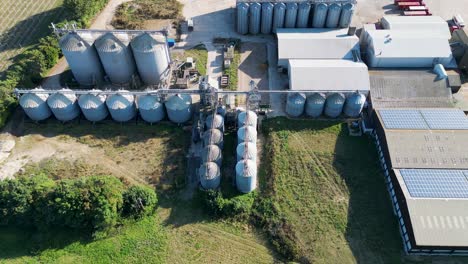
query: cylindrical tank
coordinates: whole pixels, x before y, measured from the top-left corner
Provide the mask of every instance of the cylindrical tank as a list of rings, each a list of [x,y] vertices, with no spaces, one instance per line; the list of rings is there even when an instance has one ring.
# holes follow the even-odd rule
[[[324,94],[318,93],[313,93],[307,97],[305,109],[306,114],[311,117],[319,117],[323,112],[326,100],[326,98]]]
[[[283,3],[276,3],[274,7],[274,16],[273,20],[272,29],[273,33],[276,33],[276,29],[279,28],[284,28],[285,19],[286,9],[286,5]]]
[[[136,109],[134,100],[134,96],[129,94],[123,94],[117,92],[117,93],[107,97],[106,104],[113,119],[118,122],[126,122],[132,120],[136,115]],[[121,92],[127,92],[129,91],[121,90]]]
[[[249,7],[249,33],[252,34],[258,34],[260,33],[261,21],[261,4],[259,3],[251,3]]]
[[[80,96],[78,100],[78,103],[86,119],[92,122],[98,122],[104,120],[108,115],[108,110],[106,104],[106,95],[100,94],[101,90],[92,90],[88,93]]]
[[[205,131],[203,135],[203,142],[204,146],[207,146],[212,144],[216,145],[222,149],[224,141],[223,140],[223,134],[220,130],[216,129],[210,129],[206,131]]]
[[[341,8],[342,7],[341,4],[337,3],[333,3],[329,5],[328,10],[327,18],[326,23],[326,27],[329,28],[338,28],[339,20],[340,20]]]
[[[338,117],[342,112],[345,101],[345,96],[341,93],[335,93],[327,97],[325,107],[324,114],[329,117],[334,118]]]
[[[221,180],[221,174],[219,166],[215,163],[213,162],[209,162],[201,165],[199,169],[199,174],[201,186],[205,189],[216,189],[219,187]]]
[[[131,50],[126,44],[111,33],[107,33],[95,41],[95,45],[99,55],[102,64],[107,75],[112,83],[123,84],[130,83],[135,72],[135,63],[132,55]],[[126,36],[122,36],[123,39]]]
[[[247,3],[238,3],[237,6],[237,32],[244,35],[248,33],[249,29],[249,4]]]
[[[256,164],[254,161],[250,160],[242,160],[238,162],[237,163],[235,168],[236,174],[236,185],[238,190],[243,193],[248,193],[256,189],[257,185],[257,169]]]
[[[254,161],[256,161],[257,157],[257,148],[255,144],[250,142],[241,142],[241,143],[237,145],[236,151],[237,157],[237,161],[239,161],[243,159],[248,159]]]
[[[238,138],[238,142],[239,144],[243,142],[250,142],[256,144],[257,136],[257,132],[255,128],[251,126],[243,126],[238,129],[237,134]]]
[[[360,93],[354,93],[350,95],[347,97],[344,107],[344,114],[350,117],[358,117],[361,113],[363,109],[366,100],[366,96]]]
[[[298,11],[298,7],[297,3],[287,3],[286,6],[285,25],[284,27],[287,28],[294,28],[296,27],[296,23]]]
[[[238,114],[238,127],[247,126],[251,126],[255,128],[257,127],[257,121],[258,117],[256,113],[252,111],[243,111]]]
[[[301,93],[291,93],[293,94],[288,94],[287,98],[286,107],[286,113],[290,116],[294,117],[298,117],[303,114],[306,100],[306,98],[305,94]]]
[[[31,119],[35,121],[41,121],[46,119],[50,117],[52,113],[51,112],[47,104],[47,100],[49,96],[48,94],[38,94],[34,93],[27,93],[22,95],[19,101],[20,106],[22,107],[27,116]],[[45,91],[42,89],[34,89],[34,91]]]
[[[327,17],[328,5],[324,3],[317,3],[314,8],[314,12],[312,22],[312,27],[317,28],[324,28],[325,26],[326,21]]]
[[[223,106],[218,106],[216,110],[216,113],[220,115],[224,118],[226,114],[227,110],[226,111],[226,106],[222,105]]]
[[[262,12],[261,10],[262,15],[261,28],[261,33],[264,34],[269,34],[272,32],[273,14],[274,5],[271,3],[262,3]]]
[[[213,115],[211,115],[211,114],[207,116],[205,124],[206,124],[206,129],[218,129],[223,132],[224,132],[224,118],[220,115],[217,114]]]
[[[340,17],[339,27],[344,28],[346,28],[350,26],[354,12],[355,9],[354,4],[350,3],[347,3],[343,5]]]
[[[152,95],[148,94],[146,95],[142,95],[137,97],[137,104],[140,115],[143,120],[149,123],[156,123],[162,120],[165,116],[165,112],[164,105],[158,95]]]
[[[175,123],[184,123],[190,120],[192,113],[192,99],[190,95],[186,94],[177,94],[169,97],[165,104],[167,111],[168,116],[171,121]]]
[[[77,101],[77,96],[73,93],[63,93],[73,91],[69,89],[62,89],[55,93],[50,95],[47,100],[47,103],[50,109],[56,118],[58,120],[63,122],[70,121],[78,117],[80,113],[80,110]]]
[[[103,80],[104,72],[96,50],[93,45],[94,39],[90,39],[89,42],[85,40],[76,33],[68,33],[60,40],[59,44],[71,70],[75,79],[82,85],[89,86],[93,85]]]
[[[204,147],[201,154],[202,163],[213,162],[214,162],[219,166],[221,167],[222,163],[222,152],[218,145],[211,144]]]
[[[131,40],[131,45],[134,57],[140,77],[145,84],[152,85],[157,85],[168,69],[170,60],[167,50],[168,49],[165,37],[160,35],[152,36],[146,33],[145,33]]]
[[[296,27],[299,28],[307,28],[308,26],[309,19],[311,8],[312,7],[310,3],[304,2],[302,3],[300,3],[298,9],[297,22]]]

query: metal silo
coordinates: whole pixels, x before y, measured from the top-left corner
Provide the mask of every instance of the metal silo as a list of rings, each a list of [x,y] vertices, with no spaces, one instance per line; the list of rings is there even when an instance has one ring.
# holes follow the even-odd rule
[[[258,34],[260,33],[261,21],[261,4],[259,3],[251,3],[249,9],[249,33],[252,34]]]
[[[249,142],[241,142],[241,143],[237,145],[236,151],[237,157],[237,161],[239,161],[243,159],[248,160],[246,159],[256,162],[257,156],[257,149],[256,144]]]
[[[218,129],[222,132],[224,132],[224,118],[220,115],[218,114],[212,115],[211,114],[207,116],[205,124],[206,124],[206,129]]]
[[[77,96],[73,93],[64,93],[73,91],[69,89],[62,89],[55,93],[50,95],[47,100],[47,103],[50,109],[56,118],[58,120],[63,122],[70,121],[76,118],[80,115],[80,110],[77,101]]]
[[[306,98],[305,94],[301,93],[291,93],[293,94],[288,94],[287,98],[286,107],[286,113],[290,116],[294,117],[298,117],[303,114],[306,100]]]
[[[337,3],[333,3],[329,5],[328,10],[327,18],[326,23],[326,27],[329,28],[337,28],[339,23],[341,11],[341,4]]]
[[[354,12],[354,4],[350,3],[348,3],[343,5],[340,17],[339,27],[344,28],[346,28],[350,26]]]
[[[252,111],[243,111],[238,114],[238,127],[247,126],[251,126],[255,128],[256,130],[257,125],[257,121],[258,117],[256,113]]]
[[[294,28],[296,27],[296,23],[298,11],[298,7],[297,3],[287,3],[286,6],[285,25],[284,27],[287,28]]]
[[[283,3],[276,3],[274,7],[274,16],[273,20],[272,29],[273,33],[276,33],[276,29],[279,28],[284,28],[285,19],[286,9],[286,5]]]
[[[68,33],[58,42],[71,70],[75,79],[82,85],[89,86],[93,85],[103,80],[104,72],[96,50],[93,45],[94,39],[85,40],[76,33]]]
[[[210,129],[206,131],[205,131],[203,135],[203,142],[204,146],[207,146],[212,144],[216,145],[222,149],[224,141],[223,140],[223,134],[220,130],[216,129]]]
[[[342,112],[345,101],[345,96],[341,93],[335,93],[327,97],[325,107],[324,114],[329,117],[334,118],[338,117]]]
[[[117,92],[118,93],[108,96],[106,102],[107,106],[112,117],[115,121],[120,122],[126,122],[132,120],[136,115],[136,108],[134,98],[134,96],[129,94],[124,94]],[[127,92],[129,91],[121,90],[121,92]]]
[[[148,85],[157,85],[169,68],[170,59],[167,52],[168,46],[165,37],[161,35],[150,36],[147,32],[133,39],[131,43],[132,50],[139,74],[143,82]]]
[[[41,94],[37,93],[33,93],[29,93],[23,94],[20,98],[19,103],[28,117],[35,121],[41,121],[46,119],[50,117],[52,113],[51,112],[47,104],[47,100],[49,96],[48,94]],[[42,89],[34,89],[34,91],[45,91]]]
[[[112,83],[121,84],[126,84],[131,82],[133,74],[135,73],[135,63],[133,57],[131,53],[131,49],[121,40],[115,36],[111,33],[107,33],[95,41],[95,45],[97,50],[103,66],[107,75]],[[125,39],[125,35],[121,35],[121,39]]]
[[[156,123],[164,119],[165,113],[164,105],[158,95],[151,95],[142,95],[137,97],[137,104],[140,115],[143,120],[149,123]]]
[[[257,169],[256,164],[254,161],[250,160],[242,160],[237,163],[235,168],[236,174],[236,185],[238,190],[243,193],[248,193],[256,189],[257,185]]]
[[[313,117],[319,117],[323,112],[326,100],[326,98],[324,94],[318,93],[312,93],[314,94],[308,96],[306,102],[305,111],[308,116]]]
[[[237,32],[244,35],[248,33],[249,29],[249,4],[247,3],[238,3],[237,6]]]
[[[214,162],[219,166],[223,165],[222,164],[222,152],[218,145],[211,144],[204,147],[201,154],[202,163],[213,162]]]
[[[186,94],[177,94],[169,97],[165,104],[167,111],[168,116],[171,121],[175,123],[184,123],[190,120],[192,113],[192,99],[190,95]]]
[[[297,22],[296,27],[299,28],[307,28],[308,26],[309,19],[311,8],[312,7],[310,3],[304,2],[302,3],[300,3],[298,9]]]
[[[363,109],[366,100],[366,96],[360,93],[354,93],[350,95],[347,97],[344,107],[344,114],[350,117],[358,117],[361,113]]]
[[[106,104],[106,96],[99,93],[103,92],[99,90],[90,90],[89,93],[79,96],[78,103],[86,119],[92,122],[96,122],[104,120],[108,115],[108,110]]]
[[[240,128],[237,130],[238,142],[239,144],[243,142],[250,142],[256,144],[257,136],[257,132],[255,128],[250,126],[244,126]]]
[[[227,110],[226,111],[226,106],[222,105],[223,106],[218,106],[216,110],[216,113],[220,115],[224,118],[226,114]]]
[[[199,169],[199,174],[201,186],[205,189],[216,189],[219,187],[221,180],[221,174],[219,166],[215,163],[213,162],[209,162],[201,165]]]
[[[314,8],[314,12],[312,22],[312,27],[317,28],[324,28],[325,26],[326,21],[327,17],[328,5],[324,3],[317,3]]]
[[[261,33],[264,34],[269,34],[272,32],[273,14],[274,5],[271,3],[262,3],[262,12],[261,10],[262,15],[261,28]]]

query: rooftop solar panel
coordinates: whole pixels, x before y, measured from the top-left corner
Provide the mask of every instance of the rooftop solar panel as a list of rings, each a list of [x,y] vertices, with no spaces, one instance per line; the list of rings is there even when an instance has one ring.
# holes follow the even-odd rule
[[[465,115],[463,111],[455,109],[426,109],[420,111],[423,117],[428,125],[430,129],[440,129],[438,130],[446,129],[461,130],[468,129],[468,120]]]
[[[403,169],[399,171],[411,196],[417,198],[468,198],[468,171],[464,170],[443,170],[421,169]]]
[[[407,110],[389,109],[387,110],[380,110],[379,112],[384,124],[386,129],[429,129],[429,128],[418,110]]]

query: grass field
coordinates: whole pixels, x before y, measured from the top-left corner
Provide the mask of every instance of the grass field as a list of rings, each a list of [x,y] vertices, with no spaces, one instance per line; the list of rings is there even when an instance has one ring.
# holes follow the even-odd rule
[[[187,57],[191,57],[194,59],[195,63],[195,67],[199,72],[201,76],[206,75],[206,71],[208,55],[208,51],[206,49],[203,45],[198,45],[200,46],[197,46],[192,49],[184,50],[184,52],[182,53],[175,53],[172,55],[174,59],[176,59],[180,61],[181,62],[185,62],[185,61]]]

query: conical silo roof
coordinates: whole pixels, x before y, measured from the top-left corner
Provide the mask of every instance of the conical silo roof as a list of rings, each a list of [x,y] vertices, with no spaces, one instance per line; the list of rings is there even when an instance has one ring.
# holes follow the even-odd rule
[[[200,177],[203,179],[214,179],[220,176],[220,171],[219,167],[216,163],[212,162],[207,162],[202,164],[199,170]]]
[[[106,103],[108,107],[109,108],[115,110],[122,109],[126,109],[133,106],[134,101],[134,96],[129,94],[122,94],[117,92],[116,94],[110,95],[107,99]],[[123,90],[120,91],[123,92],[127,92],[129,91]]]
[[[89,91],[89,93],[80,96],[78,100],[79,106],[83,109],[95,109],[99,107],[103,104],[104,104],[106,100],[106,96],[101,94],[99,94],[103,91],[94,89]]]
[[[242,142],[237,146],[236,150],[237,156],[238,161],[245,159],[256,160],[257,156],[257,148],[255,144],[251,142]]]
[[[165,45],[165,41],[164,37],[160,36],[152,36],[148,33],[144,33],[136,37],[131,41],[131,45],[134,50],[140,52],[152,52],[156,50],[159,45]]]
[[[59,43],[62,50],[67,51],[81,51],[86,50],[89,45],[89,44],[84,41],[78,34],[74,33],[68,33],[63,37],[61,38]]]
[[[50,108],[55,108],[57,109],[69,107],[70,105],[75,103],[77,99],[76,95],[73,93],[61,93],[64,92],[69,92],[73,90],[67,89],[62,89],[57,92],[49,96],[47,102]]]
[[[238,126],[240,127],[246,125],[252,126],[255,127],[257,126],[257,119],[258,117],[256,113],[252,111],[243,111],[239,113],[238,118]]]
[[[97,50],[100,52],[114,52],[125,49],[125,44],[115,36],[111,33],[107,33],[95,41],[95,45]]]
[[[224,119],[221,115],[217,114],[213,115],[208,115],[208,117],[206,119],[206,125],[207,129],[215,128],[220,129],[224,127]]]
[[[33,92],[31,93],[27,93],[21,96],[19,102],[22,108],[34,108],[38,107],[44,103],[45,102],[46,102],[49,96],[48,94],[38,94]],[[37,88],[32,91],[44,91],[44,89]]]
[[[244,177],[256,177],[257,175],[257,166],[255,162],[251,160],[244,160],[244,159],[236,163],[236,175]]]
[[[191,106],[192,100],[190,95],[184,94],[176,94],[178,95],[171,96],[166,102],[166,108],[170,109],[171,110],[182,110],[186,109]]]
[[[223,142],[223,134],[220,130],[216,129],[210,129],[203,133],[203,140],[205,145],[215,144],[218,145]]]
[[[202,151],[201,158],[202,156],[202,161],[203,163],[208,162],[216,162],[219,166],[222,159],[222,152],[220,148],[216,145],[211,144],[206,146],[205,146]]]
[[[148,110],[152,110],[157,109],[163,106],[163,104],[161,101],[159,96],[157,95],[151,95],[147,94],[149,95],[142,95],[137,97],[138,108],[141,109]]]
[[[238,134],[237,132],[239,142],[244,142],[246,141],[255,143],[257,139],[257,132],[255,128],[251,126],[244,126],[240,128],[239,127]]]

